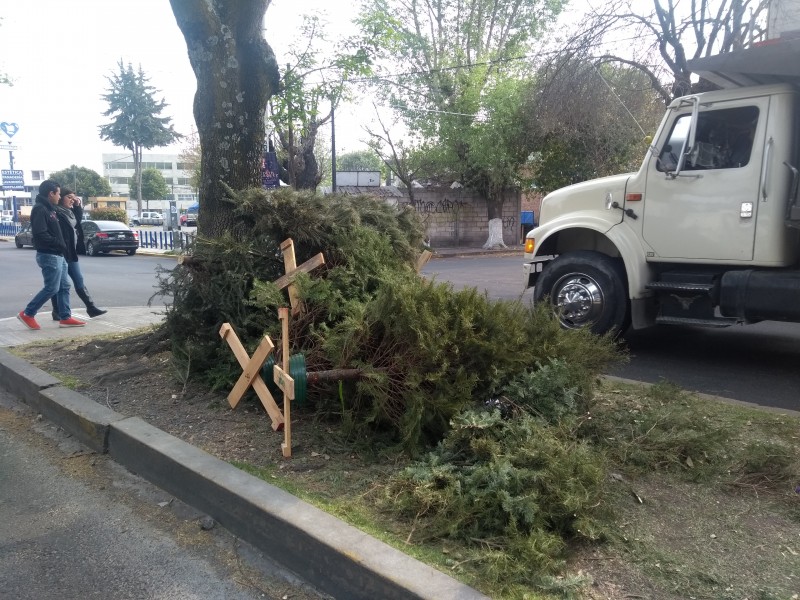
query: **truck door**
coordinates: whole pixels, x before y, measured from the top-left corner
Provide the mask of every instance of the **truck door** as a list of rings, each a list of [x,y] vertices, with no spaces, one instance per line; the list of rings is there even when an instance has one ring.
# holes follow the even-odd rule
[[[745,261],[753,259],[760,182],[769,99],[761,97],[719,103],[699,109],[694,147],[685,158],[681,172],[675,176],[681,152],[689,133],[692,115],[689,109],[678,112],[667,135],[659,141],[658,156],[651,157],[648,169],[643,221],[643,237],[656,254],[649,259],[673,259]]]

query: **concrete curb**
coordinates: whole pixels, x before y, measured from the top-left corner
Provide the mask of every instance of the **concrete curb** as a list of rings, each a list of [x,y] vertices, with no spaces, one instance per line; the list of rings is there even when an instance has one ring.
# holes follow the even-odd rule
[[[245,540],[323,592],[339,598],[371,600],[375,599],[466,600],[488,598],[483,594],[385,544],[295,497],[135,417],[126,417],[102,406],[87,397],[61,386],[59,380],[0,348],[0,385],[96,451],[109,453],[112,459],[197,509],[206,513],[235,535]]]

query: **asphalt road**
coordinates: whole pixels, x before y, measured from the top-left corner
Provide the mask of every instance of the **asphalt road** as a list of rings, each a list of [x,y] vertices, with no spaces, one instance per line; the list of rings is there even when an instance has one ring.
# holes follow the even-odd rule
[[[80,263],[85,282],[96,304],[106,307],[145,306],[155,291],[156,277],[156,268],[160,265],[166,268],[175,268],[175,257],[138,255],[130,256],[115,253],[92,257],[80,256]],[[0,241],[0,272],[2,279],[0,285],[0,318],[16,315],[42,287],[41,272],[35,261],[35,251],[30,248],[17,249],[13,243]],[[161,297],[154,299],[154,306],[161,306],[166,302]],[[72,293],[72,302],[83,308],[82,302]]]
[[[280,599],[310,600],[322,597],[220,527],[201,528],[202,515],[115,464],[108,456],[95,456],[47,421],[39,421],[35,414],[0,389],[0,598],[23,600],[80,600],[92,598],[180,600],[195,599]]]

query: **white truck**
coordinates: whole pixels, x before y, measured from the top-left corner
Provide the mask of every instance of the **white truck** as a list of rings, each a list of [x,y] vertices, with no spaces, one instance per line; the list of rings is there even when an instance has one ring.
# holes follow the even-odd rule
[[[558,190],[543,198],[538,226],[526,235],[523,285],[534,288],[534,300],[552,303],[564,328],[590,327],[596,333],[623,332],[630,326],[637,329],[657,324],[677,324],[717,327],[768,320],[800,322],[800,200],[798,196],[800,160],[800,39],[780,40],[766,45],[693,61],[692,70],[725,89],[679,98],[671,103],[638,172],[584,182]]]
[[[134,215],[131,219],[131,223],[133,226],[148,225],[155,225],[159,226],[164,224],[164,218],[162,214],[157,212],[142,212],[141,215]]]

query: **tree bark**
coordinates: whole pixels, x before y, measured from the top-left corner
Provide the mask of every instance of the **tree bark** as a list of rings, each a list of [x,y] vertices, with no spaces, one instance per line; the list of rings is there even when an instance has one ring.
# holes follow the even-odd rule
[[[194,113],[202,154],[199,194],[201,207],[198,217],[198,231],[203,237],[216,238],[227,232],[237,235],[233,227],[233,206],[224,200],[227,194],[225,186],[238,190],[261,186],[261,161],[265,139],[265,112],[268,99],[279,87],[279,74],[273,51],[262,35],[264,16],[271,0],[170,0],[173,12],[186,41],[189,59],[197,79],[197,90],[194,100]]]
[[[498,247],[506,248],[507,247],[503,239],[503,224],[501,218],[493,218],[488,221],[489,229],[489,235],[487,241],[482,248],[487,249]]]

